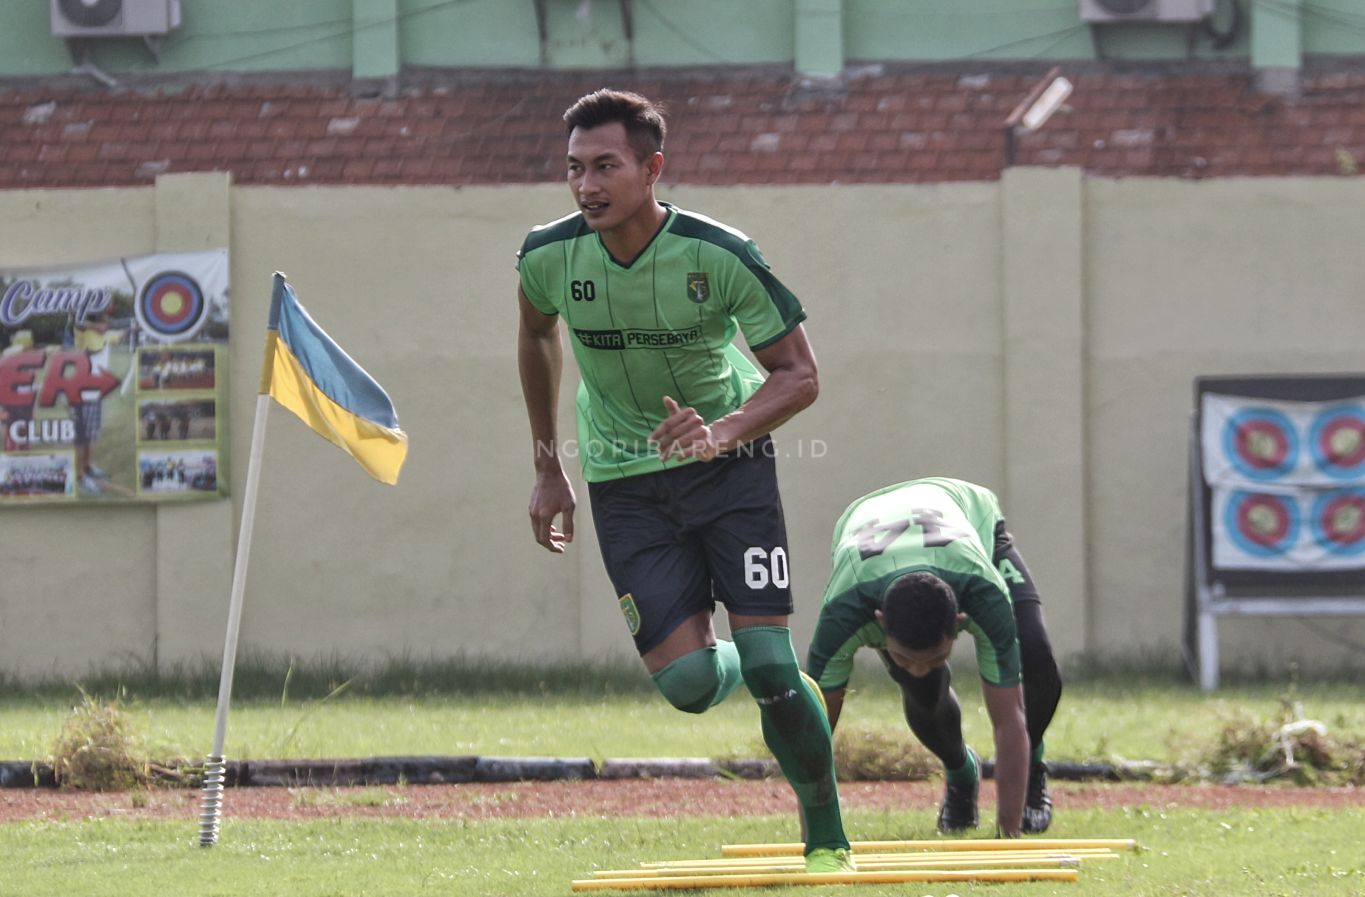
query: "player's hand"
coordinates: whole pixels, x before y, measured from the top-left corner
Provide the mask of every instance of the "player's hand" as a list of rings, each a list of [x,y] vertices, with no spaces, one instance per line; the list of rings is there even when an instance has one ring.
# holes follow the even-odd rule
[[[564,553],[566,544],[573,542],[575,499],[574,491],[563,471],[558,469],[537,474],[529,507],[529,514],[535,540],[552,553]],[[562,530],[554,526],[554,517],[562,515]]]
[[[664,396],[663,400],[667,416],[651,434],[651,443],[656,446],[661,459],[666,461],[672,457],[683,458],[693,457],[706,461],[714,459],[719,452],[719,446],[711,427],[707,425],[699,413],[691,407],[681,407],[670,396]]]

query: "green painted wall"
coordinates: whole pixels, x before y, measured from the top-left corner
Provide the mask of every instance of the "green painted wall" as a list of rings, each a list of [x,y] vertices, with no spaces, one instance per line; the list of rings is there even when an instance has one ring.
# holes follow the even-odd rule
[[[632,39],[628,39],[620,0],[542,0],[546,40],[541,45],[535,0],[293,0],[182,0],[183,26],[161,42],[158,62],[138,39],[101,39],[91,43],[90,61],[111,75],[202,70],[228,72],[341,70],[372,78],[374,57],[354,35],[357,21],[373,27],[373,10],[388,5],[395,9],[398,65],[449,67],[547,67],[553,69],[801,63],[803,70],[821,72],[830,61],[1070,60],[1113,59],[1262,58],[1281,66],[1304,55],[1365,53],[1365,11],[1358,0],[1315,0],[1311,3],[1240,0],[1244,14],[1239,35],[1226,49],[1215,49],[1207,35],[1191,39],[1184,25],[1109,25],[1094,31],[1079,20],[1077,0],[807,0],[636,0],[630,3]],[[61,40],[50,33],[48,2],[8,0],[0,10],[0,77],[55,75],[71,70],[72,60]],[[1218,23],[1227,25],[1232,0],[1219,0]],[[1297,16],[1296,28],[1271,27],[1286,15]]]
[[[455,4],[446,3],[434,4],[432,0],[400,0],[402,20],[400,24],[400,52],[405,63],[421,66],[449,66],[451,58],[464,60],[460,65],[475,67],[533,67],[539,64],[535,10],[531,0],[512,2],[505,0],[476,0]]]
[[[970,3],[942,3],[931,0],[846,0],[846,24],[850,59],[919,59],[935,61],[966,59],[1008,59],[1031,58],[1040,53],[1058,58],[1088,58],[1091,43],[1080,21],[1075,3],[1064,0],[1022,4],[1014,0],[974,0]]]
[[[1287,6],[1303,8],[1301,18],[1304,35],[1304,52],[1311,54],[1326,54],[1359,55],[1362,51],[1362,44],[1365,40],[1365,5],[1358,0],[1280,0],[1267,4],[1282,9]]]
[[[736,3],[723,0],[702,0],[686,3],[669,3],[664,0],[636,1],[635,10],[637,61],[644,65],[689,66],[750,64],[791,64],[794,52],[794,0],[746,0],[742,16],[735,13]]]

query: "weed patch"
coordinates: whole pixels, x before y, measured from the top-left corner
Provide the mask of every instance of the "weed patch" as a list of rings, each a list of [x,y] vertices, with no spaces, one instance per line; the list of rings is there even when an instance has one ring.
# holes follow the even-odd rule
[[[1212,776],[1228,783],[1282,781],[1302,786],[1365,784],[1365,744],[1336,737],[1322,721],[1305,718],[1301,707],[1291,693],[1281,700],[1281,712],[1278,718],[1263,721],[1241,716],[1225,723],[1206,761]]]
[[[148,783],[151,779],[150,770],[138,747],[137,740],[117,702],[102,701],[82,692],[82,702],[73,709],[64,723],[58,738],[53,759],[54,774],[59,785],[64,788],[101,791],[122,791]]]
[[[291,800],[295,807],[304,808],[337,807],[391,807],[405,805],[408,800],[393,790],[374,788],[351,791],[328,790],[312,788],[290,789]]]
[[[941,771],[941,763],[907,732],[897,732],[855,726],[837,729],[834,748],[836,775],[840,781],[913,781],[927,779]]]

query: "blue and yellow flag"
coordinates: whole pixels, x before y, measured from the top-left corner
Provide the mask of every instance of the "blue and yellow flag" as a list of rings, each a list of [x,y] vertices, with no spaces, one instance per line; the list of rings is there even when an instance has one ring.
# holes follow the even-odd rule
[[[390,485],[395,484],[407,453],[407,436],[399,427],[396,412],[388,394],[312,320],[281,273],[275,273],[260,394],[268,394],[323,437],[353,456],[373,478]]]

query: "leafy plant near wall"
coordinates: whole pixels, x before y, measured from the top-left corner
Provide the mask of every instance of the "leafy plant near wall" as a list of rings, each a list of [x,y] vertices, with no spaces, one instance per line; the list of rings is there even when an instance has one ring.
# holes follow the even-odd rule
[[[111,790],[126,790],[146,784],[151,780],[150,766],[139,749],[138,741],[117,701],[107,701],[95,698],[82,691],[82,701],[70,713],[63,725],[54,750],[53,767],[57,783],[64,788],[102,791]]]
[[[1339,172],[1344,176],[1353,176],[1358,174],[1359,168],[1358,163],[1353,153],[1343,146],[1338,145],[1335,149],[1334,154],[1335,159]]]

